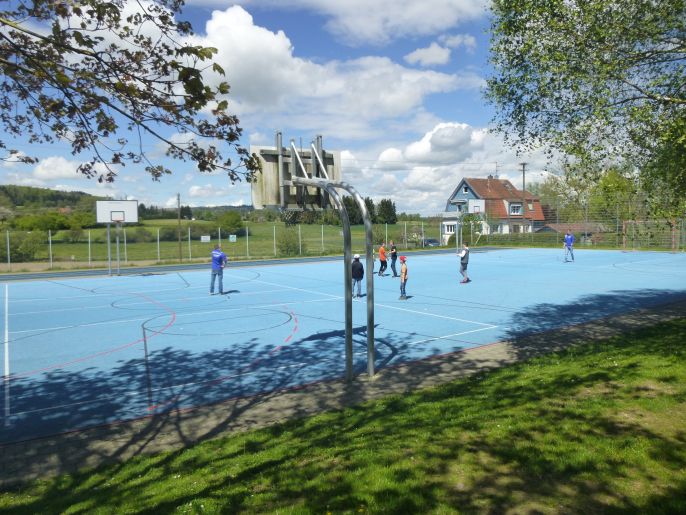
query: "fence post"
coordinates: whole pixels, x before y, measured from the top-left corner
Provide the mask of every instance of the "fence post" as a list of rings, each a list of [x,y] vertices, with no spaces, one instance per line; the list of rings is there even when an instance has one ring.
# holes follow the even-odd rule
[[[50,269],[54,268],[53,267],[52,251],[51,236],[51,230],[48,230],[48,234],[49,254],[49,259]]]
[[[89,229],[88,234],[88,265],[90,269],[92,266],[92,261],[91,242],[91,232]]]
[[[221,233],[221,227],[218,227],[218,242],[220,245],[222,240]]]
[[[324,226],[322,223],[321,228],[321,253],[324,254]]]
[[[246,220],[246,257],[248,258],[250,257],[249,246],[249,232],[248,223]]]
[[[193,260],[192,259],[192,255],[191,238],[191,229],[189,225],[188,230],[188,241],[189,257],[189,261]]]
[[[124,238],[124,252],[125,264],[128,264],[127,244],[127,242],[126,227],[125,229],[125,226],[123,230]]]
[[[407,234],[407,223],[405,220],[404,225],[404,240],[406,251],[408,247]]]
[[[160,249],[160,229],[158,226],[157,231],[157,258],[158,264],[161,260]]]
[[[11,267],[10,246],[10,241],[9,230],[6,230],[6,235],[7,255],[8,271],[11,271]]]
[[[422,240],[422,248],[426,247],[425,246],[425,236],[424,227],[424,223],[422,220],[421,224]]]
[[[388,242],[388,225],[389,224],[385,223],[385,242]]]
[[[276,258],[277,254],[276,237],[276,225],[273,225],[273,247],[274,255]]]
[[[302,225],[298,224],[298,228],[299,246],[299,255],[302,255],[302,245],[301,230],[301,226]]]

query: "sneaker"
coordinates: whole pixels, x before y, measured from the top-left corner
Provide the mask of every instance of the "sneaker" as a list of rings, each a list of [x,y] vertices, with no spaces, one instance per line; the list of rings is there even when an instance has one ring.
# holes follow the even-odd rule
[[[463,284],[467,282],[467,280],[463,279],[463,280],[459,282],[462,284]]]
[[[471,282],[471,279],[467,279],[466,281],[467,283]]]

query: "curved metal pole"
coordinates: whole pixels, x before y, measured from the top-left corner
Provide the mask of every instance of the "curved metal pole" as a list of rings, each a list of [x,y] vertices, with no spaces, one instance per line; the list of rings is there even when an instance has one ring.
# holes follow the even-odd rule
[[[337,191],[332,186],[327,186],[324,190],[329,193],[334,203],[338,206],[344,231],[344,273],[345,295],[345,344],[346,366],[346,381],[351,382],[353,378],[353,344],[352,337],[353,333],[352,298],[352,269],[351,232],[348,213]]]
[[[374,312],[374,295],[373,270],[374,266],[373,255],[373,229],[371,219],[368,212],[366,204],[361,196],[350,184],[341,181],[329,183],[336,187],[348,191],[357,203],[360,210],[365,228],[366,260],[367,276],[366,280],[367,300],[367,343],[368,377],[373,377],[375,373]],[[314,145],[312,145],[312,150],[318,161],[321,168],[325,170],[323,162]]]
[[[328,180],[320,179],[309,179],[297,177],[290,178],[294,184],[300,184],[306,186],[313,186],[323,189],[328,192],[341,212],[341,219],[344,231],[344,273],[345,295],[345,343],[346,365],[346,379],[349,383],[353,378],[353,355],[352,332],[352,277],[351,266],[352,262],[351,241],[351,233],[349,219],[346,209],[338,193]]]
[[[332,182],[332,186],[348,191],[357,203],[362,215],[365,228],[367,279],[366,277],[367,297],[367,367],[369,379],[373,377],[375,373],[374,312],[374,297],[373,268],[374,264],[373,257],[373,232],[372,223],[364,200],[358,192],[350,184],[343,182]]]

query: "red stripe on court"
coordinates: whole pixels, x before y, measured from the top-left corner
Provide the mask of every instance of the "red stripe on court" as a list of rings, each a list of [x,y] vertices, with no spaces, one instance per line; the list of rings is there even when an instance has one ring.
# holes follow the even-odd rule
[[[69,361],[30,371],[12,376],[14,378],[23,378],[59,368],[63,368],[117,352],[125,349],[144,341],[143,337],[136,340],[115,348],[110,349]],[[160,331],[156,331],[150,338],[163,333],[173,325],[176,319],[176,313],[166,306],[158,302],[143,295],[134,293],[134,294],[148,301],[165,309],[171,316],[170,320]]]

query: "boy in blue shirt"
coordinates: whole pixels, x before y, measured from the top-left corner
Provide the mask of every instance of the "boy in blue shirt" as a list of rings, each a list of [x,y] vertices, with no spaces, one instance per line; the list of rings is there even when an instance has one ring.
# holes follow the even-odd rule
[[[214,291],[215,279],[218,279],[218,292],[221,296],[224,294],[223,289],[223,270],[227,262],[227,256],[222,252],[220,244],[216,244],[211,254],[212,265],[210,291],[210,295],[214,295]]]
[[[574,235],[568,230],[564,237],[564,244],[563,246],[565,250],[565,262],[568,262],[568,255],[571,256],[571,261],[574,262],[573,246],[575,239]]]

